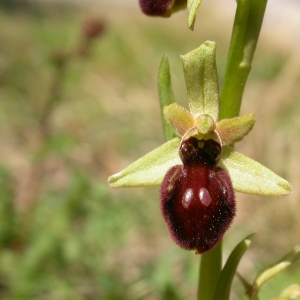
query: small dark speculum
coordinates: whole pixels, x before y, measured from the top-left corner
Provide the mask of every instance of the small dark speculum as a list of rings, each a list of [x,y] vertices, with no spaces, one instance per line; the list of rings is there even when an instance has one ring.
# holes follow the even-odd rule
[[[230,178],[226,171],[216,166],[221,152],[221,147],[215,140],[198,140],[194,136],[182,142],[179,152],[183,165],[177,165],[171,168],[166,174],[160,189],[161,205],[162,212],[172,237],[177,244],[183,248],[190,250],[194,250],[198,253],[203,253],[208,251],[216,245],[230,225],[235,215],[235,198]]]
[[[215,141],[210,139],[208,140],[199,140],[194,137],[190,137],[190,138],[182,142],[179,152],[180,157],[184,164],[207,164],[213,166],[217,164],[219,157],[221,153],[221,148],[220,144]]]

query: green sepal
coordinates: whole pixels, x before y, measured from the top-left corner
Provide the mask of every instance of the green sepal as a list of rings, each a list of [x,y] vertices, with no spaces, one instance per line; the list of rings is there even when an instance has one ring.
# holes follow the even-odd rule
[[[225,300],[229,300],[232,281],[236,272],[239,263],[242,257],[246,251],[249,247],[250,246],[253,235],[254,234],[252,234],[247,237],[235,247],[235,248],[231,253],[221,273],[218,281],[216,285],[214,294],[213,295],[212,300],[218,300],[220,299]]]
[[[261,287],[269,280],[280,272],[287,268],[288,267],[293,263],[299,259],[300,259],[300,246],[296,246],[295,248],[280,259],[277,263],[270,267],[265,270],[259,274],[258,275],[254,281],[254,282],[251,293],[251,300],[257,300],[258,298],[258,294]]]
[[[171,125],[167,123],[167,122],[164,117],[163,111],[165,107],[175,102],[172,88],[171,83],[171,79],[169,63],[167,55],[165,54],[162,58],[159,69],[158,76],[158,88],[160,104],[162,124],[165,138],[167,141],[170,140],[176,136],[175,132]]]
[[[289,195],[292,191],[291,185],[285,180],[277,175],[267,168],[257,162],[242,154],[235,151],[229,146],[225,146],[222,150],[222,155],[218,165],[222,168],[226,170],[230,176],[233,185],[234,191],[250,194],[262,195],[277,196]]]
[[[218,133],[220,137],[222,142],[222,146],[224,146],[232,144],[241,140],[244,136],[248,134],[253,127],[255,123],[255,118],[253,114],[248,114],[243,116],[230,119],[226,119],[222,120],[216,124],[216,130]]]
[[[203,0],[188,0],[187,4],[188,14],[188,25],[189,29],[193,30],[194,29],[194,25],[196,17],[196,14],[199,7],[202,1]]]
[[[182,164],[178,154],[178,151],[180,143],[180,138],[176,137],[150,152],[133,163],[124,169],[120,172],[109,177],[108,180],[109,185],[116,188],[123,187],[131,187],[154,186],[160,185],[166,173],[171,167],[175,165]]]
[[[171,104],[171,105],[164,107],[164,111],[163,111],[165,118],[170,125],[174,128],[178,136],[183,136],[189,129],[193,127],[194,123],[194,119],[191,113],[183,107],[175,103]]]
[[[191,113],[196,118],[202,114],[207,114],[211,116],[216,123],[218,119],[219,109],[219,94],[217,70],[215,58],[216,52],[216,46],[215,42],[207,41],[196,49],[186,54],[181,56],[187,91],[188,100]]]

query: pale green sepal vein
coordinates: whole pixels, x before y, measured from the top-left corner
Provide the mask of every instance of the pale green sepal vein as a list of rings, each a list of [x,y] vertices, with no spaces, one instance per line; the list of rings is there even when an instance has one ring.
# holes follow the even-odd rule
[[[203,0],[188,0],[187,4],[188,14],[188,25],[189,29],[193,30],[194,29],[194,25],[196,17],[196,14],[199,7],[202,1]]]
[[[170,140],[176,136],[175,132],[171,125],[167,123],[167,122],[164,117],[163,113],[164,107],[165,107],[175,102],[171,83],[171,79],[169,63],[167,55],[165,54],[162,58],[159,69],[158,76],[158,90],[160,103],[161,115],[162,124],[165,137],[166,141]]]
[[[252,234],[247,237],[235,247],[235,248],[231,253],[220,275],[219,279],[215,288],[215,291],[213,295],[212,300],[218,300],[220,299],[225,300],[229,300],[230,295],[231,285],[239,263],[242,257],[246,251],[249,247],[250,246],[253,235],[254,234]]]
[[[220,137],[222,142],[222,146],[224,146],[232,144],[241,140],[244,136],[248,134],[253,127],[255,123],[255,118],[253,114],[248,114],[243,116],[230,119],[224,119],[217,123],[216,125],[216,129]]]
[[[108,182],[111,187],[119,188],[120,187],[131,187],[154,186],[160,185],[166,173],[171,167],[175,165],[182,164],[178,154],[178,150],[180,143],[180,138],[176,137],[150,152],[133,163],[120,172],[109,177]]]
[[[277,175],[267,168],[255,161],[235,151],[229,146],[225,146],[222,151],[222,157],[219,162],[218,165],[229,173],[235,191],[244,193],[261,195],[280,196],[291,194],[292,188],[290,184],[285,180]]]
[[[202,114],[207,114],[211,116],[216,123],[218,121],[219,107],[219,94],[217,70],[215,61],[216,47],[215,42],[207,41],[198,48],[186,54],[181,56],[187,91],[187,94],[190,110],[195,119]]]

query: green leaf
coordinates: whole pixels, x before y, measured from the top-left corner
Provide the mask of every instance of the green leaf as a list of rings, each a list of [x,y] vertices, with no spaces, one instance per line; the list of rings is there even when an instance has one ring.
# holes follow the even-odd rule
[[[166,54],[162,57],[162,58],[159,69],[158,76],[158,88],[160,104],[161,113],[161,117],[164,134],[167,141],[170,140],[176,136],[175,132],[171,125],[167,123],[167,122],[164,117],[163,111],[165,107],[173,103],[174,103],[174,97],[171,84],[171,80],[169,64],[168,58]]]
[[[178,151],[180,143],[180,138],[177,137],[167,142],[162,145],[139,159],[130,165],[120,172],[109,177],[108,181],[111,187],[130,187],[153,186],[160,185],[166,173],[171,167],[175,165],[182,164],[178,154]]]
[[[164,114],[165,118],[172,126],[175,130],[177,134],[177,135],[182,136],[191,128],[193,127],[194,123],[194,119],[190,112],[183,107],[177,104],[178,103],[174,103],[164,108]]]
[[[231,144],[241,140],[244,136],[248,134],[249,132],[253,127],[255,122],[255,118],[253,114],[248,114],[243,116],[230,119],[226,119],[222,120],[216,124],[216,130],[218,133],[220,137],[222,142],[222,146],[230,145]]]
[[[300,285],[296,284],[293,284],[286,288],[280,295],[280,296],[273,298],[273,300],[282,300],[299,299],[300,297]]]
[[[196,17],[196,14],[199,7],[202,1],[203,0],[188,0],[187,6],[188,12],[188,27],[192,30],[194,29],[194,25]]]
[[[253,234],[247,237],[241,242],[237,245],[230,255],[221,273],[218,281],[216,286],[214,294],[212,298],[213,300],[217,300],[221,299],[224,300],[228,300],[230,295],[230,292],[232,281],[236,272],[237,267],[242,257],[251,244],[251,240],[253,236]]]
[[[219,109],[219,100],[218,79],[215,59],[216,49],[216,43],[207,40],[206,42],[196,49],[180,57],[182,60],[188,99],[190,110],[194,117],[195,118],[202,114],[207,114],[211,116],[216,123],[218,119]]]
[[[251,297],[251,299],[258,299],[258,293],[261,287],[269,280],[280,272],[285,269],[297,260],[300,259],[300,246],[296,246],[294,249],[280,259],[277,263],[260,273],[256,278],[254,282]]]
[[[267,168],[255,161],[235,151],[229,146],[225,146],[222,150],[222,155],[218,165],[229,173],[234,189],[239,192],[251,194],[281,196],[291,194],[292,190],[291,185],[285,180],[277,175]]]

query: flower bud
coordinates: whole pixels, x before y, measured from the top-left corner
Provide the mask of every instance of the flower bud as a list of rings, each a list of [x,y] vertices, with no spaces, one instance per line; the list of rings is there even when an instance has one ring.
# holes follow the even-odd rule
[[[141,9],[146,15],[153,16],[160,16],[167,17],[171,15],[174,12],[185,7],[186,7],[187,0],[139,0],[140,5]]]

